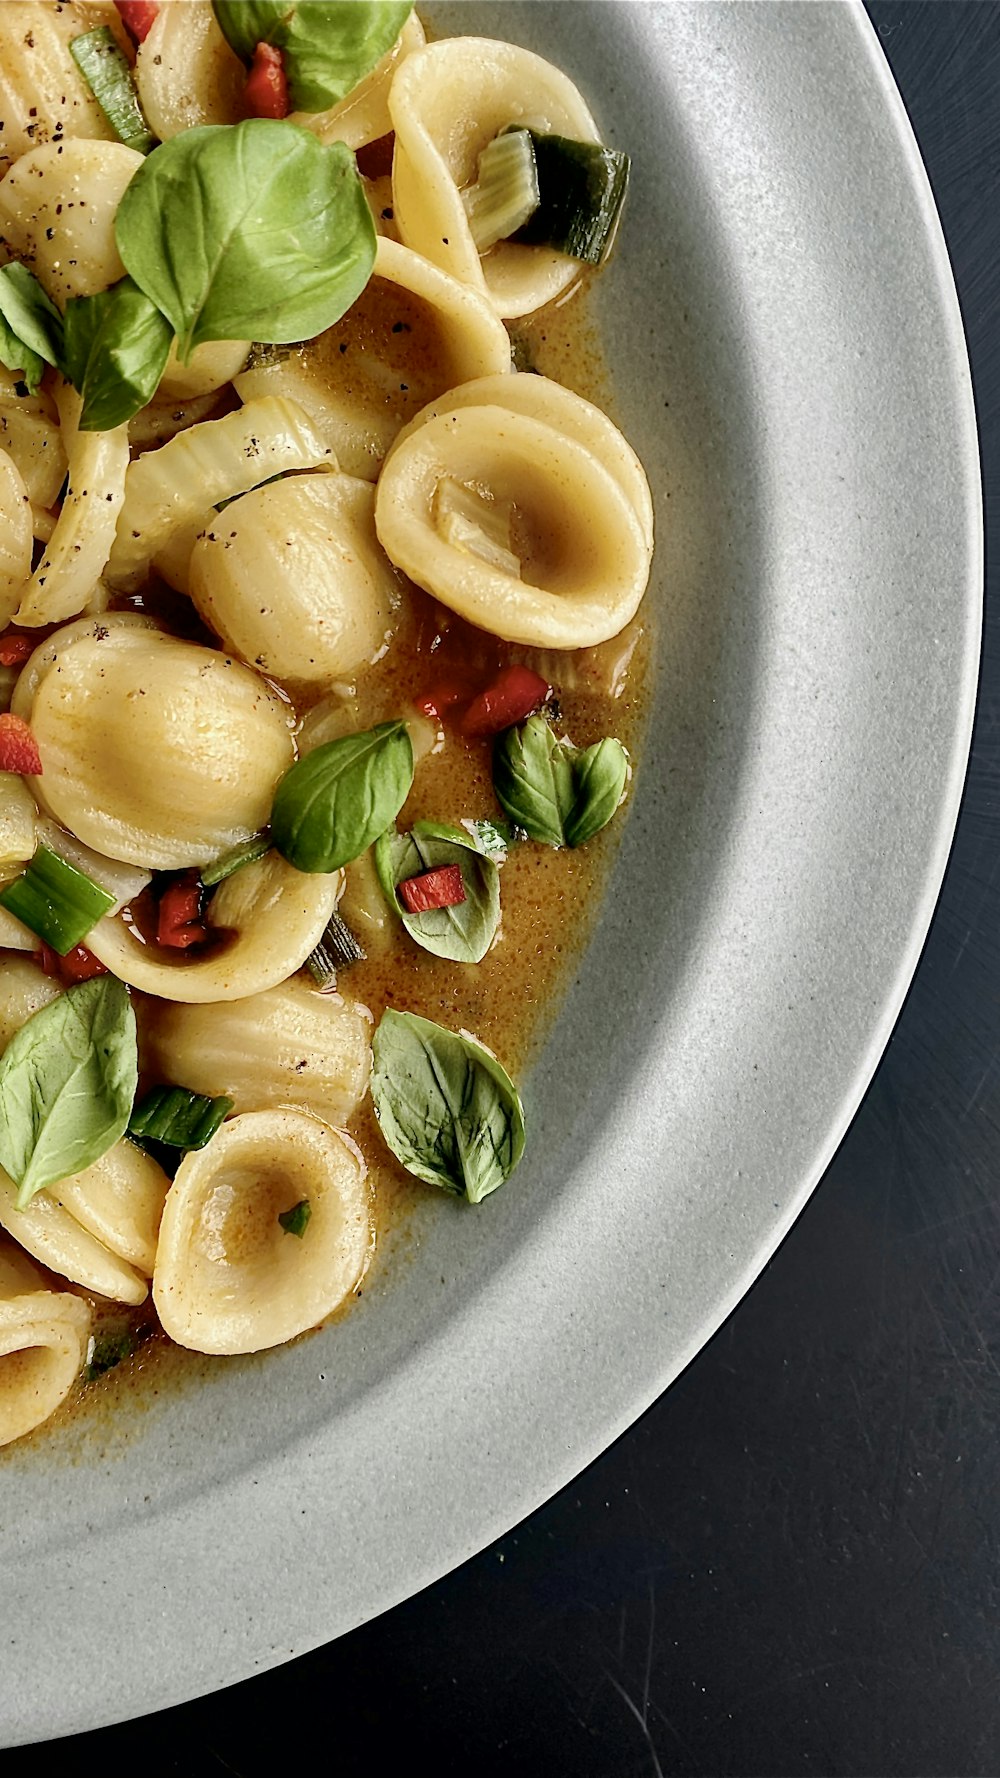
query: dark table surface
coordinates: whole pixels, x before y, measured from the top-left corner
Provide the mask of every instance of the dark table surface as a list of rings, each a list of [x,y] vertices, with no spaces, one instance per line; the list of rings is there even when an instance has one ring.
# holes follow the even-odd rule
[[[966,1778],[1000,1773],[1000,624],[987,617],[980,705],[966,796],[941,901],[908,1001],[872,1087],[827,1176],[785,1244],[739,1309],[665,1397],[573,1485],[501,1541],[434,1587],[338,1642],[227,1691],[140,1721],[3,1756],[10,1774],[143,1767],[146,1773],[396,1772],[596,1778],[798,1778]],[[1000,5],[990,0],[874,0],[868,8],[907,104],[943,218],[969,337],[981,430],[988,525],[1000,526]]]

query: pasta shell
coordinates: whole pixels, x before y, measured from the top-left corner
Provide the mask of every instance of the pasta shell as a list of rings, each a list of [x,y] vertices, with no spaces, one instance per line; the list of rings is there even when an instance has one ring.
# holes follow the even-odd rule
[[[52,1291],[37,1268],[15,1248],[0,1248],[0,1367],[4,1384],[0,1397],[0,1446],[20,1438],[48,1419],[68,1396],[84,1364],[91,1325],[89,1304],[73,1293]]]
[[[87,946],[108,969],[126,983],[151,995],[188,1004],[244,999],[278,984],[299,969],[319,941],[343,888],[343,873],[301,873],[274,852],[242,869],[222,883],[209,904],[206,924],[224,940],[218,951],[200,956],[143,943],[124,919],[103,918],[88,934]]]
[[[641,465],[620,433],[600,411],[563,387],[531,374],[513,374],[464,385],[428,407],[400,435],[386,461],[376,495],[376,529],[387,554],[412,580],[470,622],[515,643],[561,649],[588,647],[614,637],[634,615],[647,584],[653,544],[651,498]],[[495,508],[511,513],[510,554],[518,573],[502,564],[487,540],[480,553],[473,533],[457,541],[441,522],[438,491],[450,485],[465,490],[471,503],[482,502],[485,532]]]
[[[19,604],[23,585],[30,574],[33,542],[33,518],[28,491],[21,474],[9,453],[0,447],[0,629],[10,623]]]
[[[472,237],[460,191],[475,181],[479,153],[508,124],[522,122],[578,140],[599,142],[597,127],[580,93],[564,73],[534,54],[515,45],[470,37],[458,37],[431,44],[407,58],[396,73],[389,94],[389,108],[395,130],[393,189],[395,219],[403,242],[456,278],[486,295],[504,319],[528,314],[561,295],[580,274],[577,262],[548,248],[501,241],[482,259]]]
[[[105,432],[80,432],[78,424],[83,402],[75,390],[66,385],[57,394],[70,479],[66,494],[42,559],[24,588],[16,619],[28,628],[62,622],[80,612],[90,597],[107,562],[115,537],[115,528],[124,499],[129,458],[128,428],[124,425]]]
[[[34,695],[19,698],[20,713],[28,717],[41,752],[45,774],[31,782],[45,809],[88,846],[110,858],[146,868],[173,869],[204,865],[266,824],[277,782],[294,760],[288,707],[255,673],[220,653],[141,626],[112,626],[99,620],[78,630],[65,647],[54,636],[44,653],[57,657],[35,675]]]
[[[144,163],[144,156],[118,141],[67,140],[39,147],[19,157],[0,184],[0,232],[14,255],[28,263],[53,301],[62,308],[70,297],[100,293],[125,275],[115,240],[114,225],[119,202],[132,177]]]
[[[384,654],[401,596],[400,581],[377,540],[374,523],[374,491],[370,483],[344,475],[316,474],[290,478],[246,494],[231,505],[193,547],[189,565],[189,591],[197,610],[228,648],[277,680],[321,684],[349,675]]]
[[[5,1049],[14,1035],[31,1016],[58,997],[61,991],[60,984],[48,977],[34,961],[20,957],[4,957],[0,971],[0,1054]],[[37,937],[32,942],[37,945]]]
[[[80,138],[113,140],[113,131],[69,51],[70,40],[96,25],[107,24],[119,35],[122,25],[113,4],[83,6],[72,1],[43,7],[20,0],[5,0],[0,7],[0,116],[3,120],[3,146],[0,155],[0,173],[9,161],[49,142]]]
[[[154,23],[136,53],[135,76],[141,102],[152,132],[164,142],[186,129],[209,124],[234,124],[244,116],[243,93],[246,75],[242,64],[231,49],[215,19],[209,0],[161,0]]]
[[[374,1239],[371,1199],[362,1158],[351,1140],[301,1112],[277,1110],[247,1113],[224,1124],[206,1147],[185,1157],[166,1200],[153,1283],[154,1302],[165,1332],[180,1345],[206,1353],[248,1353],[279,1345],[325,1320],[357,1286],[368,1264]],[[311,1210],[304,1236],[286,1233],[277,1218],[306,1199]]]
[[[24,1211],[16,1208],[17,1188],[4,1171],[0,1169],[0,1223],[17,1243],[42,1264],[88,1291],[112,1300],[138,1305],[144,1301],[148,1293],[147,1282],[131,1266],[114,1254],[80,1224],[58,1198],[59,1187],[38,1191]]]
[[[170,1179],[151,1156],[133,1142],[121,1140],[83,1172],[59,1182],[50,1192],[84,1230],[147,1278],[153,1276],[159,1223]]]
[[[371,1016],[365,1008],[319,992],[300,979],[292,979],[267,991],[228,1005],[162,1005],[150,1011],[144,1023],[144,1058],[156,1077],[180,1082],[200,1094],[231,1097],[237,1112],[294,1105],[338,1126],[350,1120],[367,1088],[371,1062]]]

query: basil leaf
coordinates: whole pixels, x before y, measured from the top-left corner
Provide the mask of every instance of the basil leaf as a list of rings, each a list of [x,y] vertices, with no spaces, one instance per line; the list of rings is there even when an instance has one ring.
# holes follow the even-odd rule
[[[565,845],[565,822],[573,801],[572,749],[558,739],[543,717],[535,716],[522,725],[504,731],[495,741],[493,757],[493,780],[497,797],[509,818],[531,838],[553,846]]]
[[[578,847],[590,839],[610,821],[621,801],[629,773],[628,755],[620,742],[610,737],[579,751],[567,740],[557,738],[543,717],[534,715],[525,723],[501,733],[493,747],[493,777],[496,794],[508,817],[532,839],[554,846]]]
[[[217,22],[236,54],[249,66],[259,43],[264,42],[280,50],[292,108],[312,112],[324,110],[346,96],[392,47],[413,7],[408,0],[402,5],[383,0],[301,0],[298,5],[285,0],[212,0]]]
[[[384,1013],[373,1042],[374,1067],[371,1088],[376,1118],[388,1147],[409,1172],[429,1183],[477,1204],[505,1182],[522,1156],[525,1138],[523,1109],[517,1090],[498,1060],[468,1033],[455,1033],[417,1015],[389,1010]]]
[[[17,1209],[24,1209],[36,1192],[86,1168],[103,1155],[125,1133],[137,1086],[137,1044],[135,1016],[127,990],[117,978],[107,974],[71,988],[29,1018],[12,1039],[0,1061],[0,1163],[18,1186]]]
[[[431,954],[466,963],[478,963],[488,953],[500,921],[500,894],[498,866],[457,829],[427,822],[416,822],[409,834],[386,831],[375,846],[375,865],[384,894],[412,938]],[[395,889],[399,883],[428,869],[455,864],[461,872],[466,900],[453,906],[412,913],[401,906]]]
[[[63,370],[83,398],[80,427],[84,431],[106,431],[127,422],[153,397],[165,367],[172,338],[172,327],[156,307],[128,276],[98,295],[70,299],[67,305],[64,326]]]
[[[14,261],[0,267],[0,359],[8,369],[21,372],[30,394],[37,390],[45,364],[57,365],[61,358],[62,322],[58,311],[30,269]]]
[[[324,146],[308,131],[278,119],[250,119],[234,126],[200,126],[178,134],[151,154],[125,190],[116,217],[116,242],[127,272],[173,325],[183,363],[198,344],[214,339],[257,338],[285,344],[314,337],[338,320],[365,287],[374,263],[376,231],[352,153],[342,142]]]
[[[567,846],[575,848],[585,843],[610,822],[621,802],[629,772],[628,756],[620,742],[609,737],[578,753],[573,762],[574,801],[565,821],[565,838]]]
[[[306,872],[330,872],[359,856],[394,822],[409,792],[413,776],[412,748],[405,722],[397,719],[325,744],[294,764],[278,785],[271,816],[272,843],[292,865]]]
[[[45,361],[22,342],[0,312],[0,362],[9,370],[20,376],[28,393],[33,395],[37,392],[45,367]]]

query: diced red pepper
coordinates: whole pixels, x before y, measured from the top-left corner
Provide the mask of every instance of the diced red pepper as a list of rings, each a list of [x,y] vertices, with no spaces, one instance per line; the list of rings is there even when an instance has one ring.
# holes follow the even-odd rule
[[[62,980],[68,985],[74,985],[108,972],[105,966],[84,945],[78,945],[60,959],[61,966],[60,973]]]
[[[27,723],[20,717],[9,712],[0,713],[0,770],[17,774],[38,775],[42,773],[42,763],[37,743]]]
[[[27,636],[14,633],[0,637],[0,665],[7,667],[24,665],[38,643]]]
[[[467,900],[460,867],[453,864],[437,867],[398,883],[398,892],[407,912],[418,913],[457,905]]]
[[[469,699],[471,693],[467,682],[462,681],[455,677],[450,677],[441,680],[430,690],[415,700],[416,708],[433,720],[439,720],[447,712]]]
[[[40,941],[41,949],[33,955],[46,975],[58,979],[66,986],[72,986],[108,972],[105,966],[83,945],[76,946],[62,957],[44,941]]]
[[[151,29],[156,19],[159,8],[155,0],[115,0],[116,7],[129,33],[137,43],[142,43]]]
[[[284,119],[289,111],[288,89],[281,51],[262,41],[256,46],[253,63],[244,87],[244,101],[251,115],[261,118]]]
[[[185,949],[205,941],[208,932],[201,918],[203,891],[198,871],[189,871],[168,885],[160,898],[157,917],[157,942],[163,947]]]
[[[531,669],[519,664],[504,667],[489,686],[471,702],[458,722],[462,733],[470,737],[484,737],[494,735],[524,719],[544,703],[549,694],[548,681]]]

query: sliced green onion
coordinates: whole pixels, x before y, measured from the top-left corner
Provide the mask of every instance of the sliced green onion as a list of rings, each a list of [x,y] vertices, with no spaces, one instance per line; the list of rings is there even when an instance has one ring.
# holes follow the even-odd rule
[[[474,489],[448,476],[444,476],[437,482],[432,501],[432,520],[437,533],[450,547],[476,557],[511,578],[521,579],[521,561],[510,548],[513,502],[487,499]]]
[[[463,818],[461,824],[469,833],[478,849],[495,863],[501,865],[505,862],[510,848],[515,842],[515,837],[508,823],[490,821],[486,819],[473,820]]]
[[[539,192],[538,206],[515,236],[519,244],[548,246],[586,263],[599,264],[611,247],[626,194],[630,165],[629,156],[623,152],[553,134],[513,128],[512,135],[529,135],[534,153]]]
[[[101,1332],[90,1338],[83,1376],[84,1382],[91,1382],[115,1367],[134,1354],[151,1336],[152,1329],[144,1327],[139,1329],[122,1328],[116,1331]]]
[[[80,944],[96,923],[114,907],[116,898],[45,845],[39,845],[26,871],[0,891],[0,904],[60,955],[65,955]]]
[[[201,872],[201,882],[206,888],[215,886],[245,866],[259,860],[266,855],[271,845],[268,834],[257,834],[233,848],[213,863],[204,867]]]
[[[129,65],[109,27],[102,26],[71,39],[69,46],[72,56],[109,123],[121,141],[134,150],[147,155],[156,145],[157,139],[150,130],[142,108]]]
[[[367,954],[346,923],[336,911],[330,918],[319,943],[309,955],[306,964],[322,992],[335,989],[338,969],[366,960]]]
[[[481,252],[514,235],[532,217],[539,204],[539,182],[531,133],[525,129],[513,128],[490,141],[479,155],[476,183],[461,193],[475,246]]]
[[[203,1148],[210,1140],[234,1105],[234,1100],[224,1096],[213,1098],[197,1094],[185,1088],[160,1086],[150,1090],[132,1112],[127,1134],[143,1143],[158,1142],[187,1150]]]
[[[286,1234],[290,1234],[300,1238],[304,1236],[311,1214],[311,1205],[309,1199],[303,1199],[289,1210],[278,1215],[278,1221]]]

